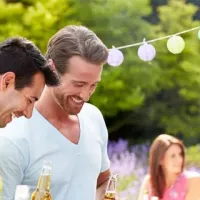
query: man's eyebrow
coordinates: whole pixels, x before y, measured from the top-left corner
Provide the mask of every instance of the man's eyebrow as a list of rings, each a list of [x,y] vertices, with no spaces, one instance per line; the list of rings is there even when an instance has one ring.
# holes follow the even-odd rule
[[[87,84],[88,83],[84,81],[72,80],[72,82],[77,83],[83,84]]]
[[[82,84],[88,84],[88,83],[84,81],[80,81],[72,80],[72,82]],[[101,80],[97,81],[96,80],[95,84],[99,83],[100,81]]]

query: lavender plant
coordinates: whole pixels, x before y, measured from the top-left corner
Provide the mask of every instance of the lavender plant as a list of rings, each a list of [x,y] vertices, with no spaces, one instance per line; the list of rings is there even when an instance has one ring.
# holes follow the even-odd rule
[[[111,171],[119,174],[118,179],[118,185],[117,187],[120,200],[131,200],[135,199],[136,200],[138,195],[141,184],[145,175],[146,175],[148,167],[148,155],[150,144],[148,143],[139,145],[129,146],[128,141],[120,139],[116,142],[110,141],[108,145],[108,154],[111,161]],[[197,155],[199,155],[200,151],[199,145],[197,145],[192,147],[188,148],[187,155],[189,161],[187,162],[186,169],[194,171],[200,173],[200,159],[198,164],[196,160],[192,160],[192,158],[196,158]]]

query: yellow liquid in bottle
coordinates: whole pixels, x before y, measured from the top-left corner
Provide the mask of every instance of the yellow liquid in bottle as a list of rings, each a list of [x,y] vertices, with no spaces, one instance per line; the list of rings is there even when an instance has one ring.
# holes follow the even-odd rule
[[[35,193],[32,194],[31,200],[52,200],[52,198],[49,192],[37,190],[33,192]]]
[[[52,200],[52,199],[51,195],[49,191],[50,187],[49,189],[50,185],[50,175],[44,175],[40,176],[40,177],[38,185],[38,188],[32,193],[31,200]]]
[[[114,191],[107,191],[105,195],[104,200],[115,200],[116,194],[116,192]]]

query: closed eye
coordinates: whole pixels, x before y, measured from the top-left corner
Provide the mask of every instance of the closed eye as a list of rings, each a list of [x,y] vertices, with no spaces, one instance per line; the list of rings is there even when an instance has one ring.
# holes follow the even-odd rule
[[[74,84],[75,87],[83,87],[85,85],[81,84]]]
[[[31,99],[27,99],[27,101],[30,105],[31,104],[33,103]]]

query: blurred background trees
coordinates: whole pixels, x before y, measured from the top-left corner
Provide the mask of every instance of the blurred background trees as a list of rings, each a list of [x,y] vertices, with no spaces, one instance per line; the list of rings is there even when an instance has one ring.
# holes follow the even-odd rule
[[[178,55],[172,55],[166,48],[166,40],[164,40],[153,43],[157,51],[156,58],[150,63],[146,63],[140,60],[137,54],[138,47],[134,47],[122,50],[125,57],[123,64],[116,68],[106,65],[103,74],[102,82],[98,87],[96,92],[90,101],[100,108],[104,115],[107,123],[110,135],[110,139],[126,138],[135,142],[143,142],[147,139],[152,139],[158,134],[166,132],[177,135],[185,140],[189,144],[200,142],[200,66],[199,62],[200,42],[197,36],[197,31],[182,34],[186,44],[184,51]],[[96,32],[109,48],[140,42],[145,38],[148,40],[175,33],[194,27],[199,26],[200,12],[199,13],[200,1],[190,0],[186,1],[182,0],[136,0],[132,1],[112,0],[27,0],[0,0],[0,42],[8,37],[18,35],[24,36],[36,43],[41,50],[45,53],[48,40],[56,31],[66,25],[73,24],[81,24],[86,26]]]

